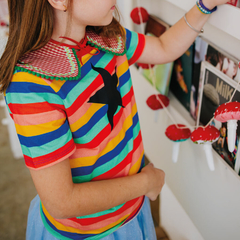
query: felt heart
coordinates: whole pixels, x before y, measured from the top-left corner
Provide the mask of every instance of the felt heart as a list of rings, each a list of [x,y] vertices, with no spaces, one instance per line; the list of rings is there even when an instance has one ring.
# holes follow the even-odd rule
[[[134,23],[139,24],[141,24],[142,21],[144,23],[148,21],[149,17],[149,15],[146,9],[141,7],[137,7],[133,9],[130,15]],[[142,20],[140,19],[140,15],[142,16]]]
[[[167,96],[160,94],[156,95],[155,93],[154,95],[152,95],[148,98],[146,102],[149,107],[153,110],[161,109],[168,106],[169,104],[169,98]],[[162,104],[163,102],[163,106]]]

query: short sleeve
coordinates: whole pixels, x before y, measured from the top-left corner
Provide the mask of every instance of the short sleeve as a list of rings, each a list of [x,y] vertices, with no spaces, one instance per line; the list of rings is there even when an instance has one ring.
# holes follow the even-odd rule
[[[41,169],[50,166],[67,158],[75,152],[75,146],[72,135],[66,115],[64,105],[62,100],[46,81],[40,78],[27,73],[22,73],[21,72],[14,74],[13,79],[8,88],[5,94],[5,98],[8,109],[11,116],[14,121],[16,129],[21,146],[26,165],[28,168],[35,169]]]
[[[126,33],[126,45],[127,53],[126,53],[129,64],[130,65],[134,64],[139,58],[143,52],[145,45],[145,36],[142,34],[131,31],[127,29],[125,29]]]

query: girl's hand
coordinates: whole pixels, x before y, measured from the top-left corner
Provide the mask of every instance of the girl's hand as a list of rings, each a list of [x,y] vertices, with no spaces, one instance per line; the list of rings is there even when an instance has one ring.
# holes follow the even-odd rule
[[[230,0],[202,0],[203,3],[207,8],[211,10],[212,9],[216,6],[224,4],[228,2]]]
[[[146,194],[145,194],[150,200],[155,201],[158,196],[165,182],[165,175],[164,171],[161,170],[154,167],[155,166],[151,163],[150,163],[142,169],[141,173],[143,173],[147,175],[148,183],[148,189]]]

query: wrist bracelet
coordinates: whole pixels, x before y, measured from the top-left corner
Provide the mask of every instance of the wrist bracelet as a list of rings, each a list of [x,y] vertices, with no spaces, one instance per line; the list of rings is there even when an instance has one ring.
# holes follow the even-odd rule
[[[217,6],[212,9],[213,10],[208,9],[203,3],[202,0],[198,0],[196,3],[197,6],[200,11],[205,14],[210,14],[217,10]]]
[[[193,30],[199,34],[202,33],[204,33],[204,29],[202,28],[200,31],[191,26],[189,22],[188,22],[186,18],[186,13],[184,16],[184,19],[187,25]]]

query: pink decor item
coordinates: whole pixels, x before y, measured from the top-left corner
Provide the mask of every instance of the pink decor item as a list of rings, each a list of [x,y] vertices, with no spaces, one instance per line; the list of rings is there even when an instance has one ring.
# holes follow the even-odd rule
[[[227,122],[227,127],[228,133],[227,131],[228,141],[228,148],[230,152],[233,152],[235,148],[236,135],[237,125],[237,121],[240,120],[240,103],[238,102],[230,102],[223,104],[218,107],[215,112],[214,117],[217,121],[223,122]]]
[[[165,132],[165,134],[168,138],[174,142],[173,145],[172,156],[172,160],[175,164],[177,162],[178,158],[179,151],[179,147],[181,142],[185,141],[190,138],[191,133],[190,129],[185,126],[186,125],[181,124],[177,124],[177,125],[174,124],[169,126],[168,127]]]
[[[214,171],[215,169],[212,153],[212,146],[211,146],[213,142],[217,141],[220,135],[220,131],[215,127],[210,125],[206,127],[199,127],[195,130],[193,131],[191,135],[191,139],[194,143],[199,144],[203,144],[203,146],[206,156],[208,165],[211,171]]]
[[[130,16],[132,20],[135,24],[139,24],[147,22],[149,18],[149,15],[146,9],[142,7],[137,7],[133,9],[130,15]]]
[[[146,102],[147,104],[152,110],[156,110],[161,109],[168,106],[169,104],[169,98],[167,96],[160,94],[155,94],[153,95],[152,95],[148,98]]]

